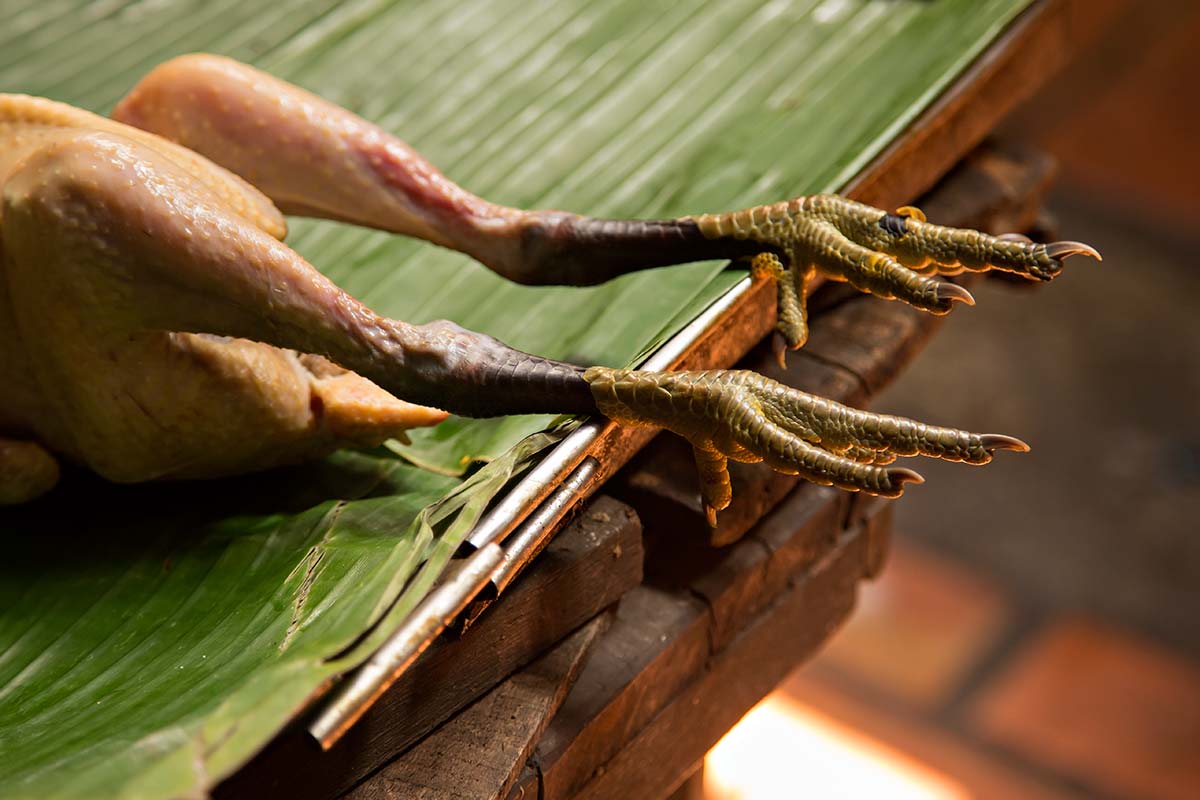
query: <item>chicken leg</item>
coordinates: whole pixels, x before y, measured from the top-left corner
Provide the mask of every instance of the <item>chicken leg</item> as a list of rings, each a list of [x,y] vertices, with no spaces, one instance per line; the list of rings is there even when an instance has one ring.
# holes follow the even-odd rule
[[[558,211],[526,211],[495,205],[457,186],[406,144],[362,118],[290,84],[230,59],[203,54],[180,57],[153,69],[116,107],[113,118],[159,135],[202,154],[251,182],[287,213],[314,215],[418,237],[468,254],[506,278],[525,284],[592,285],[640,269],[710,259],[749,259],[756,275],[779,282],[779,330],[789,347],[798,349],[806,340],[805,286],[815,271],[881,297],[896,298],[934,314],[946,314],[956,302],[975,303],[960,285],[935,279],[935,274],[998,269],[1045,281],[1060,273],[1063,258],[1082,253],[1098,258],[1096,250],[1079,242],[1037,244],[1021,237],[1001,237],[929,224],[920,210],[907,206],[892,214],[833,195],[817,195],[732,213],[652,221],[606,220]]]
[[[18,418],[17,430],[117,481],[227,474],[295,460],[437,421],[444,415],[397,399],[474,417],[528,413],[601,413],[621,423],[661,426],[690,439],[698,456],[705,502],[713,510],[729,503],[726,460],[759,461],[820,483],[896,497],[918,474],[886,465],[897,455],[923,455],[985,464],[997,449],[1027,449],[1012,437],[974,434],[851,409],[740,371],[661,373],[582,367],[526,354],[445,321],[417,326],[379,316],[343,292],[277,239],[285,233],[271,200],[286,212],[325,216],[423,238],[473,255],[504,276],[527,283],[595,283],[632,270],[699,259],[749,258],[756,273],[779,281],[782,331],[794,347],[803,342],[803,282],[814,268],[867,290],[940,313],[969,296],[961,288],[900,266],[1000,267],[1046,280],[1069,254],[1094,251],[1075,243],[1040,245],[928,225],[913,210],[893,215],[827,195],[730,214],[654,222],[598,220],[560,212],[527,212],[495,206],[455,186],[407,146],[352,114],[234,61],[191,55],[156,68],[117,108],[115,117],[142,130],[37,99],[0,96],[0,135],[13,139],[20,157],[0,158],[4,260],[9,308],[0,307],[0,325],[13,325],[21,352],[0,343],[0,363],[24,359],[14,370],[56,413]],[[277,415],[273,407],[300,403],[314,413],[326,404],[316,385],[331,378],[354,382],[396,418],[389,424],[314,426],[312,415]]]

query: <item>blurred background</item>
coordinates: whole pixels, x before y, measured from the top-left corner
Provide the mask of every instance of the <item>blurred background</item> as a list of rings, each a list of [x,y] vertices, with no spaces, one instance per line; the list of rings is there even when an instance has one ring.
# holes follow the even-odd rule
[[[970,427],[980,422],[1033,443],[1031,456],[998,461],[985,472],[942,464],[921,465],[935,491],[911,491],[897,507],[897,535],[888,569],[865,593],[849,624],[816,660],[804,666],[725,738],[705,763],[707,798],[795,798],[797,770],[826,797],[974,797],[1051,796],[1192,798],[1200,794],[1200,256],[1200,3],[1184,0],[1131,3],[1096,0],[1079,59],[1005,124],[997,136],[1047,151],[1060,163],[1057,186],[1047,206],[1061,237],[1093,243],[1106,257],[1102,265],[1074,261],[1052,288],[1027,289],[989,280],[974,290],[979,306],[954,315],[919,359],[872,406],[879,410]]]

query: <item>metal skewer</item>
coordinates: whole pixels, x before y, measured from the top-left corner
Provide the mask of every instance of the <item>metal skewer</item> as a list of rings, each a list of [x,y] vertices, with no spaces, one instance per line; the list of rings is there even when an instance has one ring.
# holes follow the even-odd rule
[[[465,555],[490,543],[503,541],[551,492],[583,459],[604,428],[604,422],[600,420],[589,420],[567,436],[502,499],[479,521],[460,547],[459,555]]]
[[[505,548],[502,561],[488,582],[468,606],[462,617],[462,632],[466,631],[540,552],[546,547],[570,511],[587,496],[601,464],[594,456],[587,456],[566,479],[517,529]]]
[[[458,571],[429,594],[417,607],[407,621],[365,662],[332,691],[328,704],[309,726],[308,731],[324,750],[330,750],[342,736],[417,658],[441,632],[487,584],[503,559],[503,553],[498,545],[492,543],[459,562]]]

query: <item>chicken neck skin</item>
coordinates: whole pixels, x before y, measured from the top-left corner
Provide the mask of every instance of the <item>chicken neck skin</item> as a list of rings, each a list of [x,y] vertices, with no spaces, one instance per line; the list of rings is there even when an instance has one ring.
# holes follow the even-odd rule
[[[0,96],[0,133],[19,156],[1,160],[3,269],[0,322],[15,331],[6,356],[0,344],[0,365],[27,395],[0,408],[2,430],[88,465],[116,481],[243,472],[382,437],[441,417],[395,398],[473,416],[525,413],[602,413],[621,423],[662,426],[688,438],[696,449],[705,501],[714,510],[729,502],[726,460],[758,461],[821,482],[895,497],[917,474],[887,465],[898,455],[925,455],[985,464],[996,449],[1025,449],[1011,437],[974,434],[846,408],[745,372],[655,373],[577,366],[526,354],[445,321],[419,327],[379,316],[340,290],[278,240],[285,230],[277,210],[319,215],[421,237],[469,253],[508,277],[530,283],[595,283],[635,269],[700,259],[750,257],[755,274],[779,283],[780,331],[793,347],[804,342],[804,283],[814,270],[937,313],[970,296],[935,272],[996,267],[1048,280],[1068,254],[1092,251],[1074,242],[1046,245],[929,225],[913,208],[891,215],[835,196],[816,196],[737,213],[654,222],[597,220],[561,212],[526,212],[493,205],[454,185],[403,143],[350,113],[243,65],[213,56],[189,56],[156,68],[116,109],[116,117],[149,133],[32,97]],[[315,372],[295,353],[318,354],[343,367],[391,415],[388,422],[348,415],[332,426],[310,418],[326,404],[314,387]],[[288,405],[307,407],[311,415],[275,412]]]

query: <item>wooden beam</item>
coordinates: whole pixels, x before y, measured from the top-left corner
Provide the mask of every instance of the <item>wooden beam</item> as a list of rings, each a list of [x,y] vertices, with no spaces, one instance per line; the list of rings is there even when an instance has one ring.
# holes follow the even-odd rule
[[[345,800],[498,800],[505,797],[541,735],[578,676],[593,643],[606,628],[611,615],[602,613],[520,672],[513,675],[348,793]]]
[[[727,728],[829,634],[852,607],[856,582],[877,572],[886,547],[890,516],[871,515],[846,532],[841,527],[848,506],[845,493],[806,484],[787,499],[752,535],[729,548],[673,554],[684,563],[706,551],[707,557],[689,567],[655,567],[644,585],[622,599],[613,625],[597,644],[593,656],[534,752],[538,768],[525,771],[509,798],[546,798],[630,796],[665,796]]]
[[[672,701],[572,796],[580,800],[619,797],[660,798],[672,792],[700,755],[708,751],[742,715],[821,645],[849,614],[853,606],[858,582],[868,574],[873,544],[869,541],[866,525],[846,533],[837,549],[796,581],[761,614],[740,628],[740,634],[710,660],[702,674]],[[568,797],[546,791],[545,798]]]

